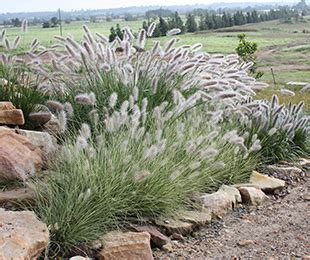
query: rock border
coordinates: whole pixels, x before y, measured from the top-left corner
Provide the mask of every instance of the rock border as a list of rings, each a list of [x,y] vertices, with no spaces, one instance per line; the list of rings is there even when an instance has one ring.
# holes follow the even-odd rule
[[[214,193],[195,194],[192,199],[195,204],[195,209],[176,212],[175,217],[171,218],[158,219],[148,225],[140,226],[130,226],[127,231],[114,231],[107,233],[101,240],[95,241],[90,248],[96,253],[96,259],[113,259],[125,257],[124,259],[154,259],[152,253],[151,246],[157,248],[168,251],[173,251],[171,240],[184,240],[184,236],[188,235],[197,230],[210,224],[212,220],[221,218],[242,204],[253,206],[257,206],[263,203],[269,198],[266,194],[273,194],[277,191],[283,189],[287,186],[286,182],[280,179],[273,177],[263,174],[253,171],[250,177],[249,183],[230,185],[223,185]],[[280,173],[289,175],[292,171],[297,172],[304,172],[299,168],[306,169],[307,171],[310,161],[309,159],[301,159],[302,165],[300,163],[300,168],[293,166],[296,168],[284,166],[267,166],[268,171],[277,169]],[[75,256],[70,259],[92,259],[85,257],[79,256]],[[22,191],[22,198],[29,199]],[[13,191],[12,194],[13,200],[16,199]],[[6,200],[9,197],[3,196]],[[5,195],[10,194],[7,191]]]

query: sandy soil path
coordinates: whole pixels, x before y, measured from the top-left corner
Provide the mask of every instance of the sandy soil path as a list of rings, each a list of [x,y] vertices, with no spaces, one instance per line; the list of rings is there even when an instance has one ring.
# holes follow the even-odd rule
[[[246,207],[241,207],[236,209],[221,220],[213,222],[209,228],[205,228],[184,241],[173,241],[173,252],[168,252],[159,251],[154,253],[156,259],[300,259],[305,256],[309,257],[304,259],[310,259],[310,176],[310,172],[307,172],[304,178],[297,183],[295,182],[287,188],[285,196],[270,196],[270,200],[263,205],[256,208]]]

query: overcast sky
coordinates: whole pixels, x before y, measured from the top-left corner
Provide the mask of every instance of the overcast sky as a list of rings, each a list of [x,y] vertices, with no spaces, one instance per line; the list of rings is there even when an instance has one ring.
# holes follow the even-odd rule
[[[143,6],[154,5],[178,5],[200,3],[207,4],[217,2],[257,2],[257,0],[222,0],[218,1],[214,0],[141,0],[77,0],[0,0],[0,13],[11,12],[18,12],[41,11],[48,11],[57,10],[59,7],[63,10],[93,9],[103,9],[119,7],[136,6],[145,5]],[[265,0],[260,0],[259,2],[269,2],[271,1]]]

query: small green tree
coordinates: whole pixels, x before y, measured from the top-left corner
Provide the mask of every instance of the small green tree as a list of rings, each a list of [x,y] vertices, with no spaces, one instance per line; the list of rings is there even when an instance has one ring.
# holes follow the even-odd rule
[[[117,35],[116,36],[116,32],[113,26],[110,28],[109,42],[113,42],[115,39]]]
[[[51,27],[57,27],[59,23],[59,21],[57,17],[52,17],[50,21]]]
[[[123,31],[121,29],[119,24],[116,25],[116,30],[115,31],[117,36],[122,40],[123,38]]]
[[[236,51],[239,56],[243,61],[248,62],[253,62],[253,65],[250,70],[250,73],[254,75],[255,78],[260,78],[264,75],[263,74],[262,72],[257,72],[257,60],[256,62],[257,57],[255,54],[255,53],[257,50],[257,43],[255,42],[248,41],[245,34],[240,34],[239,36],[238,34],[239,43],[236,49]]]
[[[146,32],[148,29],[148,23],[145,21],[143,21],[142,27]]]

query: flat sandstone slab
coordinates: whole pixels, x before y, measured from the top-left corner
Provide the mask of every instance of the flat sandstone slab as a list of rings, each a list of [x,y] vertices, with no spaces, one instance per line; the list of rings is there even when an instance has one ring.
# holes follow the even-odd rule
[[[48,244],[49,240],[49,234],[47,226],[43,222],[39,221],[34,213],[30,211],[12,212],[14,211],[0,211],[0,259],[6,260],[9,259],[37,259],[37,258],[45,248]]]
[[[0,110],[0,124],[9,125],[24,125],[25,121],[24,118],[23,111],[19,109],[12,109],[10,110]]]
[[[0,103],[0,111],[7,110],[9,110],[16,109],[16,108],[11,102],[3,101],[1,102]]]

